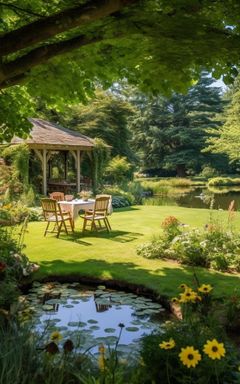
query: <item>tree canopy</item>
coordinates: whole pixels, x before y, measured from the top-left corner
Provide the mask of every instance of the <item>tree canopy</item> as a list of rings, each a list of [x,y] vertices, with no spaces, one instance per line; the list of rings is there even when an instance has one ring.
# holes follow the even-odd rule
[[[225,154],[229,157],[230,161],[239,163],[240,157],[240,89],[239,91],[240,80],[238,77],[233,87],[229,91],[226,96],[229,102],[225,109],[223,114],[220,117],[224,123],[219,131],[214,129],[209,130],[210,137],[208,140],[209,146],[206,151],[214,153]]]
[[[34,108],[34,98],[44,97],[49,106],[54,106],[61,110],[68,104],[84,101],[93,93],[95,84],[102,84],[106,89],[115,81],[126,79],[131,83],[139,86],[142,91],[155,94],[162,92],[170,94],[172,90],[183,91],[196,79],[203,68],[213,72],[217,78],[223,75],[225,82],[231,82],[236,75],[240,54],[240,4],[238,0],[204,0],[56,0],[49,2],[42,0],[9,0],[4,2],[0,1],[0,14],[1,18],[0,31],[0,87],[2,91],[0,97],[0,108],[7,111],[11,104],[11,115],[1,119],[2,138],[10,139],[14,132],[22,136],[27,130],[27,126],[20,124],[30,108]],[[19,108],[22,102],[15,102],[18,97],[24,102],[24,108]]]
[[[206,146],[205,142],[207,137],[206,129],[211,127],[219,130],[220,121],[216,119],[216,115],[222,111],[223,104],[219,88],[212,86],[214,80],[203,74],[198,83],[191,87],[186,95],[174,93],[170,98],[162,97],[157,97],[146,102],[145,107],[141,109],[136,118],[132,120],[131,129],[133,132],[133,145],[139,154],[141,161],[141,165],[143,169],[156,168],[161,168],[171,170],[175,170],[179,176],[185,176],[188,169],[199,173],[202,166],[212,162],[218,165],[217,158],[202,153],[202,149]]]

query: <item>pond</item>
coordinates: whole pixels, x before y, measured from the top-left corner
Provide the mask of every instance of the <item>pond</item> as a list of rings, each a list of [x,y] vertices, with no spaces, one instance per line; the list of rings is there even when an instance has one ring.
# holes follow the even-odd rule
[[[121,291],[107,290],[104,286],[100,286],[96,289],[91,289],[81,286],[77,283],[68,284],[52,283],[42,284],[35,282],[27,295],[21,296],[21,301],[23,308],[20,314],[20,320],[32,323],[35,331],[39,333],[46,344],[50,340],[51,333],[58,330],[62,337],[61,344],[70,338],[81,353],[89,349],[93,353],[97,354],[99,345],[103,344],[108,345],[114,348],[118,339],[121,328],[123,330],[119,341],[118,350],[121,354],[137,353],[140,343],[141,337],[150,333],[161,330],[161,326],[167,317],[164,308],[158,303],[154,302],[150,299],[130,293],[126,293]]]
[[[150,197],[144,199],[144,204],[149,205],[174,205],[191,208],[209,208],[211,204],[213,209],[221,209],[226,210],[233,199],[235,202],[235,209],[239,210],[240,206],[240,186],[238,187],[219,187],[205,188],[207,187],[195,188],[190,187],[188,188],[183,188],[175,187],[168,191],[167,189],[163,194]]]

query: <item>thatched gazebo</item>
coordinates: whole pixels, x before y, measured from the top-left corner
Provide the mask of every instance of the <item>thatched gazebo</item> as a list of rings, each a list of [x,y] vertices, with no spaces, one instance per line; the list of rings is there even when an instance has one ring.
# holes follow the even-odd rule
[[[11,144],[15,144],[26,143],[30,150],[34,151],[41,163],[42,173],[42,192],[45,196],[53,188],[64,191],[68,187],[75,187],[77,192],[79,192],[81,188],[81,161],[83,153],[87,153],[90,161],[92,152],[94,145],[94,141],[90,138],[79,133],[41,119],[31,118],[28,120],[33,124],[29,137],[26,139],[22,139],[15,137],[11,142]],[[63,152],[65,163],[65,175],[64,179],[57,182],[51,182],[51,165],[49,161],[54,152]],[[67,157],[70,153],[75,160],[76,172],[76,182],[71,185],[67,182]]]

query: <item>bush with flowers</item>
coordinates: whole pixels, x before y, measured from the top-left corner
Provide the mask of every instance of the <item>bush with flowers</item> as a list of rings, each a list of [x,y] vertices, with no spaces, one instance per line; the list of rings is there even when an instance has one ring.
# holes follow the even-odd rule
[[[26,222],[19,233],[16,233],[16,230],[13,228],[6,228],[0,227],[0,308],[8,308],[12,304],[19,294],[18,289],[18,285],[22,278],[29,275],[33,272],[39,268],[36,264],[30,263],[27,257],[23,252],[23,239],[24,233],[26,229]]]
[[[236,348],[231,344],[226,335],[222,326],[214,316],[214,310],[211,297],[213,288],[208,284],[197,285],[195,290],[183,284],[181,294],[172,300],[174,306],[178,305],[181,312],[181,317],[180,321],[167,322],[161,334],[155,334],[148,336],[143,340],[142,357],[142,366],[139,373],[141,375],[143,383],[148,383],[185,384],[189,383],[202,384],[232,384],[240,382],[239,361],[239,355]]]
[[[225,227],[216,223],[207,224],[204,229],[196,229],[186,230],[175,218],[167,217],[163,223],[163,234],[149,242],[141,245],[137,248],[137,253],[147,258],[152,258],[173,259],[178,261],[183,264],[211,268],[222,271],[240,271],[240,239],[239,234],[232,230],[231,226]]]

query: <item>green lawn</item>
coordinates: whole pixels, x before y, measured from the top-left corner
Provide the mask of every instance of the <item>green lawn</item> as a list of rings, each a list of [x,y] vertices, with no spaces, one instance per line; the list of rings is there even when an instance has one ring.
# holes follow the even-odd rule
[[[202,209],[192,209],[179,207],[159,206],[136,206],[136,207],[121,209],[114,212],[110,219],[113,230],[110,234],[104,232],[81,235],[82,219],[78,219],[76,223],[76,233],[72,235],[61,234],[58,240],[53,233],[43,237],[45,223],[39,222],[30,223],[25,240],[26,246],[26,253],[32,261],[40,264],[41,268],[33,277],[39,279],[49,276],[64,276],[75,275],[77,279],[81,276],[89,276],[104,279],[120,280],[125,282],[143,285],[154,290],[160,294],[170,296],[176,294],[179,283],[192,283],[192,268],[180,266],[176,263],[167,261],[145,259],[135,254],[137,245],[150,239],[153,234],[161,233],[161,223],[166,216],[174,215],[182,222],[191,226],[204,226],[209,220],[209,211]],[[224,274],[199,268],[196,271],[201,282],[213,284],[217,295],[229,294],[240,282],[240,275]],[[215,212],[219,220],[226,220],[228,212]],[[237,214],[235,223],[240,229],[240,214]]]

